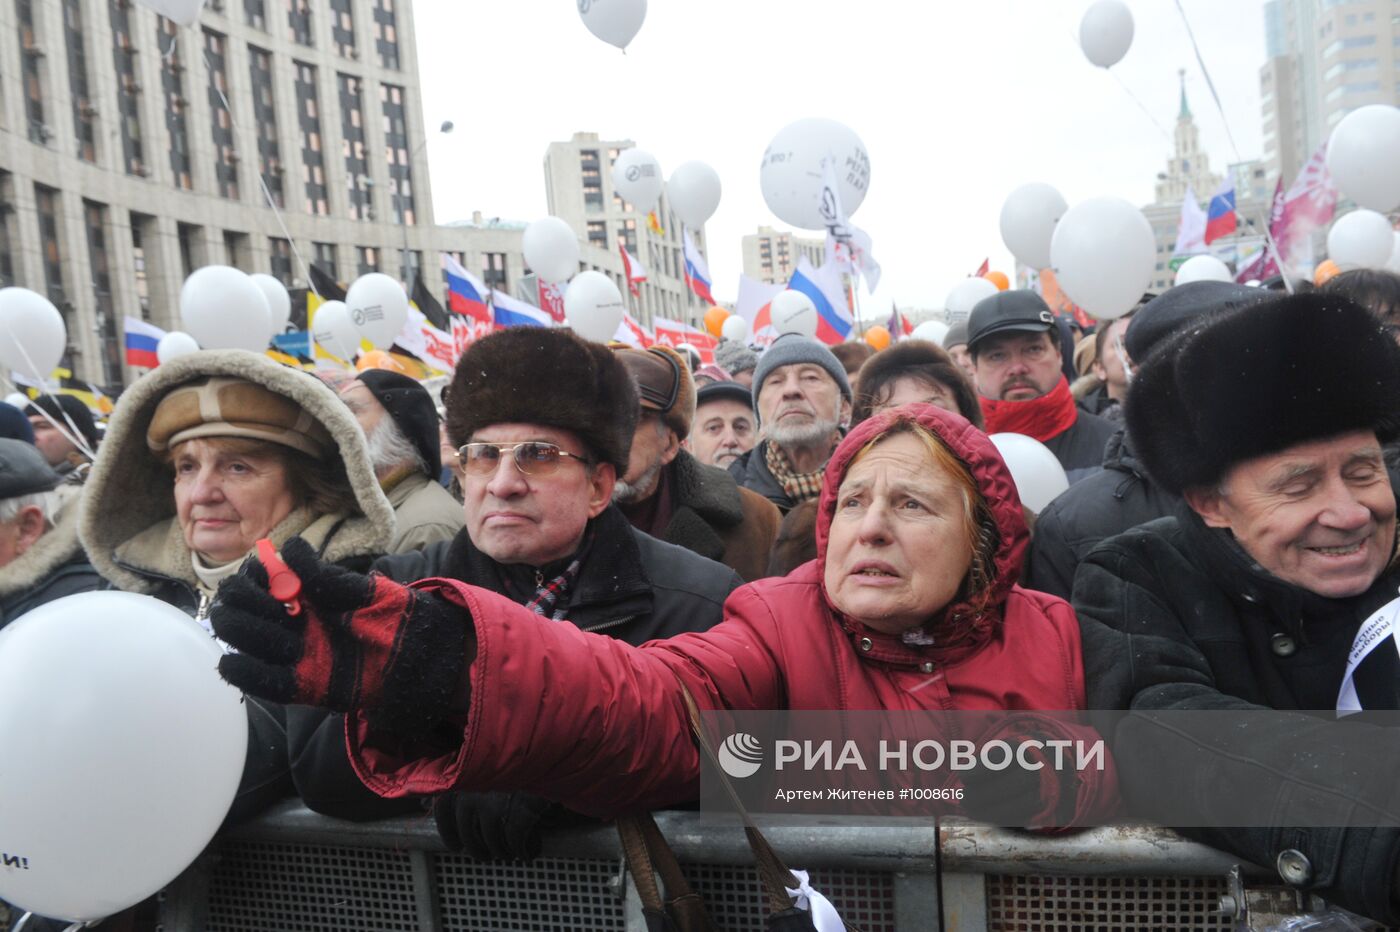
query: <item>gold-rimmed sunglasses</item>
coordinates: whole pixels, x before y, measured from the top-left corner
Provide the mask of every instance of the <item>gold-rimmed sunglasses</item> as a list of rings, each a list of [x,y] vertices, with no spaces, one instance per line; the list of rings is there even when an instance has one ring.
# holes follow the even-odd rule
[[[480,477],[494,475],[503,455],[511,455],[518,470],[526,476],[541,477],[553,474],[566,459],[576,460],[586,466],[590,465],[589,458],[564,451],[557,444],[541,441],[527,441],[513,444],[498,444],[483,442],[473,442],[462,445],[457,451],[460,468],[465,475]]]

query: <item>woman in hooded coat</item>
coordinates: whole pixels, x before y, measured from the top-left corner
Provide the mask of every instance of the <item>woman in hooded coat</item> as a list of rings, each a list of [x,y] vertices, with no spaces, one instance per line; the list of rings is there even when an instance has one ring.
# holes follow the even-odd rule
[[[224,350],[199,352],[165,363],[123,393],[84,488],[78,534],[92,564],[111,587],[152,596],[182,609],[208,630],[208,611],[220,581],[237,572],[259,538],[268,537],[278,546],[296,535],[308,542],[320,559],[362,570],[384,552],[394,528],[393,511],[375,479],[362,430],[342,401],[317,379],[252,352]],[[327,713],[319,709],[286,709],[271,703],[248,702],[249,745],[244,774],[228,821],[245,819],[294,789],[289,779],[288,730],[310,734]]]
[[[220,664],[226,679],[250,692],[280,700],[311,701],[345,709],[352,761],[362,781],[382,796],[430,795],[454,789],[522,789],[603,817],[697,799],[701,758],[692,738],[681,683],[705,710],[1077,710],[1085,704],[1077,618],[1065,601],[1015,585],[1028,537],[1012,478],[987,436],[958,415],[927,405],[910,405],[871,417],[842,440],[827,468],[817,519],[818,558],[783,578],[760,579],[731,593],[720,626],[637,647],[550,622],[490,592],[448,579],[423,580],[409,589],[376,576],[366,580],[321,565],[298,547],[283,553],[311,599],[301,620],[291,620],[252,575],[226,583],[213,619],[216,631],[242,651]],[[1056,813],[1069,825],[1113,808],[1112,768],[1096,779],[1040,783],[1039,814]],[[349,633],[358,650],[343,653],[322,646]],[[328,594],[349,589],[362,593],[350,606]]]

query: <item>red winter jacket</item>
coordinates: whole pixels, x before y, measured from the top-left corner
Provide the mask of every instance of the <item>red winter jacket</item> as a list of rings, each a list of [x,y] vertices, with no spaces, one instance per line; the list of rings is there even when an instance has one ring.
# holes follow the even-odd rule
[[[1078,623],[1068,602],[1012,584],[1019,576],[1028,535],[1012,479],[987,435],[958,416],[924,404],[869,418],[844,439],[828,464],[817,520],[818,558],[782,578],[763,579],[734,590],[724,606],[724,621],[708,631],[635,646],[551,622],[491,592],[453,580],[433,579],[414,584],[468,610],[476,631],[477,653],[470,669],[471,697],[461,743],[443,753],[396,748],[390,736],[375,736],[354,716],[346,719],[351,758],[366,786],[383,796],[428,795],[451,790],[519,789],[561,801],[580,811],[604,817],[698,798],[699,760],[676,681],[683,681],[702,708],[741,710],[1079,710],[1085,703]],[[968,465],[993,511],[1000,534],[992,608],[980,616],[953,605],[931,626],[936,645],[917,648],[846,618],[833,607],[823,590],[821,570],[839,482],[857,452],[888,427],[898,413],[935,430]],[[1080,786],[1075,821],[1112,807],[1112,776]]]

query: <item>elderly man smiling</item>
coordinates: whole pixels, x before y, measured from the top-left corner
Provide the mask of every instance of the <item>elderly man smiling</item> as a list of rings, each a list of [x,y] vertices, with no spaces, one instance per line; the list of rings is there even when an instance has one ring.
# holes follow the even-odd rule
[[[1328,722],[1339,712],[1400,709],[1400,661],[1392,631],[1397,616],[1396,501],[1380,447],[1400,431],[1400,352],[1378,322],[1360,307],[1336,296],[1300,295],[1222,314],[1178,334],[1149,354],[1125,405],[1129,436],[1152,480],[1186,502],[1178,515],[1149,522],[1102,543],[1078,567],[1073,600],[1084,629],[1086,680],[1091,707],[1158,711],[1326,710],[1326,714],[1243,718],[1224,752],[1213,752],[1180,733],[1133,716],[1117,728],[1114,749],[1128,796],[1169,806],[1172,801],[1137,787],[1175,787],[1203,812],[1212,812],[1212,788],[1245,787],[1275,814],[1300,798],[1336,797],[1328,782],[1343,775],[1400,773],[1400,745],[1393,730],[1361,724],[1363,748],[1343,746]],[[1318,828],[1278,823],[1264,828],[1190,829],[1188,833],[1259,865],[1275,865],[1284,881],[1391,924],[1400,919],[1400,828],[1358,826],[1354,813],[1351,828]],[[1240,814],[1227,809],[1216,826]]]

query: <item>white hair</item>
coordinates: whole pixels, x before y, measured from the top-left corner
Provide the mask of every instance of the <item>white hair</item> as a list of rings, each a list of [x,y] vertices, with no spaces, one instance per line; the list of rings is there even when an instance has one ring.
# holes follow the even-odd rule
[[[0,523],[8,523],[14,520],[24,508],[37,507],[41,512],[46,522],[52,525],[54,516],[58,510],[59,496],[54,489],[0,500]]]
[[[427,473],[427,465],[417,448],[404,433],[392,416],[385,413],[367,438],[370,460],[376,473],[382,473],[410,463],[416,470]]]

